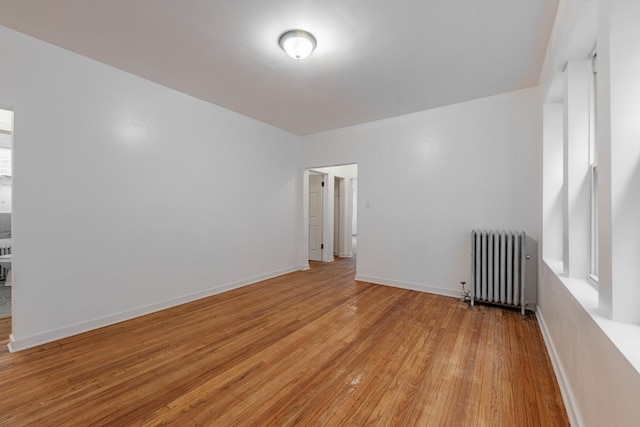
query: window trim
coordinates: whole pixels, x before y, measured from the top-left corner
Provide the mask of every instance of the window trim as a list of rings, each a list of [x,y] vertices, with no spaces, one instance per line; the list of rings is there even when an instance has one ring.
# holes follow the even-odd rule
[[[589,86],[589,161],[590,209],[590,224],[589,247],[590,266],[588,277],[589,281],[597,288],[598,284],[598,267],[599,253],[598,242],[599,238],[598,219],[598,205],[599,201],[598,180],[598,152],[596,119],[597,115],[597,95],[596,88],[597,83],[596,78],[597,74],[596,65],[597,54],[595,50],[591,57],[592,62],[592,75]]]

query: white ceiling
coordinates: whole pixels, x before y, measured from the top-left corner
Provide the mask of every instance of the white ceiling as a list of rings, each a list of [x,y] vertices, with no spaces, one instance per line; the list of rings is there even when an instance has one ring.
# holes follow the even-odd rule
[[[557,6],[558,0],[151,0],[0,0],[0,24],[196,97],[301,135],[404,114],[529,87],[537,84]],[[282,32],[300,27],[314,34],[318,43],[316,51],[305,61],[295,61],[280,50],[277,41]]]

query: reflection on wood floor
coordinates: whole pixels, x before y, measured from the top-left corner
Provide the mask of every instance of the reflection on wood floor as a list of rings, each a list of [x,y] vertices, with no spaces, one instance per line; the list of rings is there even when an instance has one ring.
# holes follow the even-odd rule
[[[0,425],[140,425],[147,424],[241,426],[287,425],[466,426],[491,425],[518,426],[568,426],[567,417],[535,317],[522,318],[519,313],[490,307],[470,307],[456,299],[354,281],[355,267],[353,260],[338,260],[329,264],[313,263],[310,271],[297,272],[19,353],[0,353],[0,391]]]

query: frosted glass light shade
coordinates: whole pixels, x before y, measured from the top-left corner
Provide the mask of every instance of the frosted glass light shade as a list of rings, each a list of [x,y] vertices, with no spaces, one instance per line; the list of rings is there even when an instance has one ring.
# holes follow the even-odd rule
[[[281,35],[279,42],[280,47],[293,59],[300,60],[309,56],[316,47],[316,40],[313,35],[303,30],[290,30]]]

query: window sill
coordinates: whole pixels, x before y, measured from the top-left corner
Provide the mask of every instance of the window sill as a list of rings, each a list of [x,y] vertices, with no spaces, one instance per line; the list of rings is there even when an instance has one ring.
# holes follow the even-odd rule
[[[631,324],[614,321],[608,318],[603,311],[599,307],[599,298],[598,291],[590,280],[570,278],[558,273],[552,266],[548,264],[550,268],[554,271],[566,288],[600,328],[613,344],[635,369],[640,374],[640,325]]]
[[[544,261],[551,270],[559,277],[561,277],[564,273],[564,267],[563,260],[561,259],[549,259],[545,258]]]

